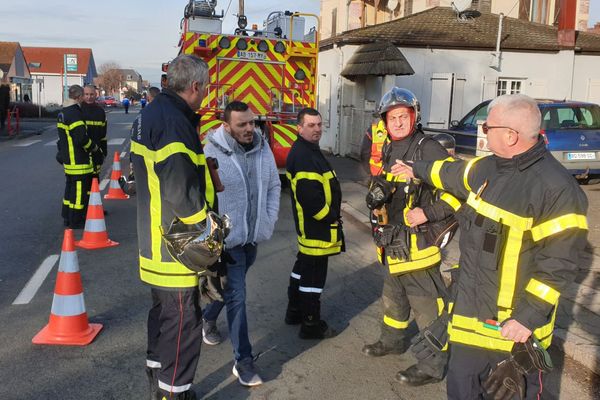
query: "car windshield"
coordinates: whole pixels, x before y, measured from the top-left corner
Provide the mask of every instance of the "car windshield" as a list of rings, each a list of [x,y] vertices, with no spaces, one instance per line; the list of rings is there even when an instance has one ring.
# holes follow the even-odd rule
[[[587,129],[600,129],[600,106],[591,104],[587,105],[566,105],[555,107],[544,107],[542,110],[542,129],[549,130]]]

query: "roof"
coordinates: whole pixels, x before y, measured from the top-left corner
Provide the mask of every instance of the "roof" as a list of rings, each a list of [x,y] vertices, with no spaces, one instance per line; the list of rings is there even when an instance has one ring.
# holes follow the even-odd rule
[[[471,12],[478,17],[461,21],[451,7],[436,7],[403,18],[380,24],[348,31],[320,42],[320,47],[325,49],[334,44],[362,44],[384,39],[397,46],[408,47],[453,48],[481,50],[494,50],[496,46],[499,18],[498,14]],[[501,49],[519,51],[557,51],[561,49],[557,42],[558,31],[557,27],[506,17],[503,22]],[[576,50],[581,52],[600,53],[600,36],[585,32],[577,32],[576,43]]]
[[[138,80],[136,79],[142,76],[136,71],[132,69],[119,69],[120,73],[124,76],[131,76],[133,80]]]
[[[28,64],[30,65],[30,70],[32,74],[41,73],[53,73],[62,74],[64,66],[64,54],[77,54],[77,71],[68,71],[72,74],[77,74],[86,75],[88,71],[90,60],[93,60],[92,50],[88,48],[62,48],[40,47],[22,47],[23,51]],[[40,63],[39,67],[33,67],[31,63]]]
[[[404,56],[396,46],[389,42],[380,41],[373,43],[362,45],[349,60],[341,73],[344,77],[350,79],[361,76],[411,75],[414,74],[414,71]]]
[[[8,74],[14,59],[17,50],[19,46],[19,42],[0,42],[0,69],[6,74]]]

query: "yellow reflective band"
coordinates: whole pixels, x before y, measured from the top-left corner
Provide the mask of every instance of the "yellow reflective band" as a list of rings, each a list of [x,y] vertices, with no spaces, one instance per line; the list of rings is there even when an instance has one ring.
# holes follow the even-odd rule
[[[184,224],[189,225],[198,223],[206,219],[207,212],[206,205],[205,205],[203,209],[200,211],[190,216],[186,217],[179,217],[179,218]]]
[[[498,295],[498,306],[505,308],[512,308],[512,305],[517,278],[518,265],[519,257],[523,239],[523,232],[511,227],[509,230],[502,259],[502,263],[500,269],[501,276],[500,279],[500,285]]]
[[[444,310],[445,305],[443,299],[439,297],[435,300],[437,300],[438,312],[438,316],[442,314]]]
[[[179,288],[188,287],[194,287],[198,285],[198,273],[190,270],[178,262],[165,262],[157,260],[153,260],[140,256],[140,277],[142,281],[154,286]]]
[[[479,214],[508,226],[512,229],[517,229],[521,231],[526,231],[531,229],[533,223],[533,219],[528,217],[523,217],[500,208],[486,202],[481,198],[477,198],[477,194],[470,192],[467,200],[467,204],[474,208],[477,212]]]
[[[87,143],[83,146],[86,151],[87,151],[92,144],[92,143],[91,139],[88,139]]]
[[[540,224],[531,229],[532,237],[534,241],[538,241],[542,239],[571,228],[577,228],[586,230],[588,229],[588,225],[586,216],[574,213],[570,213],[553,219]]]
[[[75,206],[80,206],[83,208],[82,189],[82,181],[78,180],[76,183],[76,191]]]
[[[453,309],[454,303],[455,302],[449,302],[448,305],[448,313],[451,314]]]
[[[533,278],[531,278],[525,290],[530,293],[543,300],[553,305],[557,305],[560,296],[560,292],[541,282]]]
[[[67,125],[63,123],[57,123],[57,128],[60,128],[66,130],[64,131],[69,131],[79,126],[85,125],[84,121],[80,121],[82,120],[78,121],[77,121],[69,125]]]
[[[342,242],[337,240],[330,242],[319,240],[313,239],[309,239],[299,236],[298,237],[299,251],[304,254],[311,255],[329,255],[336,254],[341,252],[341,248]]]
[[[406,177],[400,176],[394,176],[392,173],[388,172],[384,172],[384,177],[387,181],[394,182],[398,182],[403,183],[407,182],[407,181]]]
[[[273,136],[276,141],[283,147],[289,147],[289,145],[281,136],[281,135],[276,132],[274,132]]]
[[[482,156],[484,157],[478,157],[474,158],[468,162],[464,172],[463,179],[464,186],[467,190],[468,191],[472,191],[472,190],[468,182],[468,175],[470,171],[474,164],[486,156]]]
[[[446,192],[445,192],[440,196],[440,200],[441,200],[448,204],[454,211],[458,211],[458,210],[461,206],[461,202],[452,195]]]
[[[79,175],[91,173],[93,172],[93,166],[90,164],[63,164],[63,166],[65,174],[70,175]]]
[[[206,162],[204,154],[199,154],[189,149],[181,142],[174,142],[169,144],[158,150],[150,150],[145,146],[135,141],[131,141],[131,152],[139,155],[156,163],[164,162],[169,156],[180,153],[188,155],[194,164],[198,166],[206,165]]]
[[[393,328],[398,329],[405,329],[409,326],[409,321],[402,321],[396,320],[386,315],[385,314],[383,320],[385,324]]]
[[[440,173],[441,169],[445,162],[452,162],[456,161],[451,157],[449,157],[443,160],[438,160],[433,163],[430,175],[432,182],[433,186],[434,186],[440,189],[444,189],[443,185],[441,181]]]
[[[390,274],[394,275],[428,268],[436,264],[441,261],[441,254],[438,247],[434,246],[431,246],[425,249],[416,251],[411,251],[411,261],[404,261],[388,256],[386,258]]]
[[[504,339],[500,332],[484,327],[483,323],[476,318],[467,317],[456,314],[453,314],[451,323],[448,330],[449,334],[449,341],[494,350],[507,351],[511,351],[513,346],[514,342],[509,340]]]
[[[369,159],[369,164],[376,167],[380,167],[382,166],[382,162],[381,161],[377,162],[376,163],[373,159]]]
[[[150,196],[150,203],[149,207],[150,215],[151,255],[151,259],[158,262],[162,259],[161,252],[161,229],[162,216],[160,184],[158,177],[155,172],[153,160],[144,159],[144,163],[146,168],[148,184],[148,188]]]
[[[85,123],[88,126],[104,126],[106,125],[106,121],[96,121],[86,120]]]

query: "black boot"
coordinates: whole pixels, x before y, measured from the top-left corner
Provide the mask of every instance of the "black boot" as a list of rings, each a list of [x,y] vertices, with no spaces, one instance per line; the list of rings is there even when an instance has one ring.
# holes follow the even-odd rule
[[[146,367],[146,374],[148,378],[149,383],[150,395],[150,400],[159,400],[160,398],[158,386],[158,374],[159,370],[158,368],[154,368]]]
[[[299,279],[290,278],[289,282],[288,291],[288,304],[285,317],[285,323],[289,325],[296,325],[302,323],[302,316],[301,303],[299,291]]]
[[[190,390],[183,392],[175,394],[176,393],[171,393],[161,390],[160,391],[160,395],[159,400],[197,400],[197,398],[194,391]]]
[[[364,345],[362,349],[362,353],[368,356],[375,357],[379,357],[384,356],[390,354],[403,354],[407,349],[405,343],[396,343],[392,344],[384,343],[381,339],[376,342],[371,344]]]
[[[420,370],[417,365],[413,365],[407,369],[403,371],[398,372],[395,377],[395,380],[403,384],[410,386],[422,386],[427,384],[440,382],[442,379],[431,376]]]
[[[400,330],[392,328],[385,324],[382,324],[381,329],[381,334],[379,340],[374,343],[365,345],[362,349],[363,354],[374,357],[380,357],[389,354],[403,354],[408,348],[404,335],[404,330]]]
[[[302,316],[301,311],[299,308],[295,308],[288,304],[285,317],[285,323],[288,325],[297,325],[301,323],[302,321]]]
[[[337,333],[332,329],[331,329],[325,321],[313,319],[313,320],[308,319],[304,319],[302,322],[299,333],[299,337],[302,339],[324,339],[334,337]]]

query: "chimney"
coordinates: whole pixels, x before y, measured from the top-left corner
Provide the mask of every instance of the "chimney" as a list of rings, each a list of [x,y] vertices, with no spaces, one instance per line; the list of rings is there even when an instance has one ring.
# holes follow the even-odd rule
[[[575,30],[576,22],[577,0],[560,0],[560,5],[558,27],[558,43],[561,48],[566,48],[573,49],[575,46],[576,34]]]

